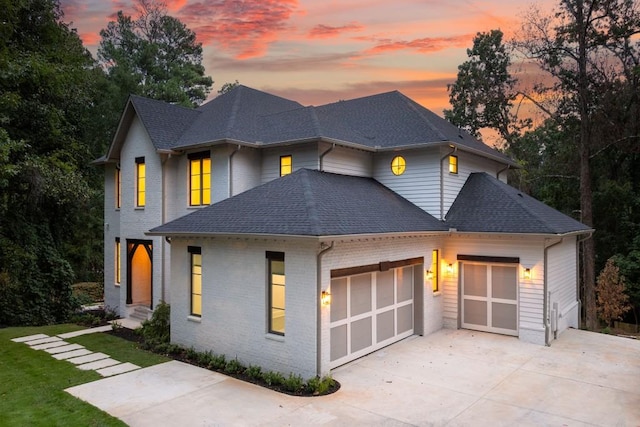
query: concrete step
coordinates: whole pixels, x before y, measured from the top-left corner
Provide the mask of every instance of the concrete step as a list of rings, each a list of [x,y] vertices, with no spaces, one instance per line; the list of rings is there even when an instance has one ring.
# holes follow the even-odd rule
[[[142,306],[136,306],[132,312],[130,313],[129,317],[140,321],[141,322],[150,318],[152,312],[148,307]]]

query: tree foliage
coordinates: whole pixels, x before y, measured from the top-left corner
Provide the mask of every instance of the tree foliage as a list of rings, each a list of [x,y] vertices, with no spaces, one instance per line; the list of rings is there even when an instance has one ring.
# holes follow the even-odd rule
[[[628,302],[630,297],[625,293],[625,278],[621,274],[612,257],[606,263],[605,267],[600,273],[597,279],[597,285],[596,289],[597,299],[597,311],[600,317],[608,326],[612,326],[613,320],[622,320],[622,316],[631,308]]]
[[[88,202],[94,193],[88,182],[89,166],[92,154],[83,134],[90,121],[95,96],[94,87],[96,76],[93,59],[83,46],[77,34],[62,22],[58,3],[53,0],[17,0],[3,5],[0,47],[0,225],[0,324],[46,323],[65,319],[74,307],[70,286],[75,275],[66,251],[76,237],[76,230],[83,228],[84,212]]]
[[[98,52],[98,59],[107,72],[110,79],[120,91],[120,104],[123,105],[126,98],[131,93],[186,106],[196,106],[204,101],[211,89],[213,82],[205,73],[202,63],[202,44],[196,42],[196,34],[179,20],[167,15],[165,4],[152,0],[138,0],[137,16],[134,18],[119,11],[115,21],[110,22],[100,33],[102,38]]]

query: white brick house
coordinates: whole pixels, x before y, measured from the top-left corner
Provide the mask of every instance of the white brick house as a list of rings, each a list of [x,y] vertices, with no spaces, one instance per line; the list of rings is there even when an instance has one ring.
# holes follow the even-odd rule
[[[544,346],[565,329],[578,326],[577,239],[591,229],[508,186],[505,171],[516,163],[466,134],[398,92],[393,92],[311,108],[242,85],[194,110],[137,97],[130,98],[110,150],[101,160],[105,168],[105,303],[125,317],[142,308],[152,310],[161,299],[171,303],[172,341],[286,373],[295,372],[307,377],[326,374],[335,367],[413,334],[428,334],[443,327],[473,329],[512,335]]]

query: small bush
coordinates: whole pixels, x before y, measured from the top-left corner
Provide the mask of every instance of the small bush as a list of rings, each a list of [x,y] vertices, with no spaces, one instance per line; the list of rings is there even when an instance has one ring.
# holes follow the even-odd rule
[[[246,369],[245,368],[237,359],[233,359],[228,361],[224,369],[224,372],[228,374],[237,374],[242,372]]]
[[[287,391],[291,393],[297,393],[303,390],[305,383],[303,379],[300,375],[296,375],[291,372],[288,377],[284,380],[283,384],[283,388]]]
[[[278,372],[268,371],[263,374],[263,379],[268,386],[273,386],[275,387],[280,386],[284,383],[285,379],[285,378],[282,374]]]
[[[81,305],[89,304],[103,301],[104,293],[104,288],[102,283],[98,282],[82,282],[71,285],[72,294]]]
[[[326,376],[321,378],[319,377],[310,378],[307,382],[307,385],[306,385],[308,392],[314,395],[322,395],[327,393],[331,389],[335,386],[335,380],[329,376]]]
[[[244,372],[245,375],[249,378],[256,381],[261,379],[262,377],[262,368],[259,366],[254,365],[250,365]]]
[[[141,332],[144,339],[145,346],[152,348],[158,345],[168,343],[170,342],[170,305],[162,301],[161,301],[154,311],[151,319],[147,320],[142,323]]]
[[[222,355],[213,355],[209,363],[209,369],[218,370],[224,370],[226,366],[226,358],[224,354],[220,354]]]

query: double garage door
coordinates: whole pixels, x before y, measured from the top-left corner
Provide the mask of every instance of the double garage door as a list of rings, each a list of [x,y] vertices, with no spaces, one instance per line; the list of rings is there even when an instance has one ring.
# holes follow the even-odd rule
[[[496,264],[461,262],[461,324],[463,328],[518,336],[518,264]]]
[[[413,334],[414,326],[414,266],[405,267],[332,279],[331,284],[330,344],[331,348],[330,363],[331,369],[379,349]]]

